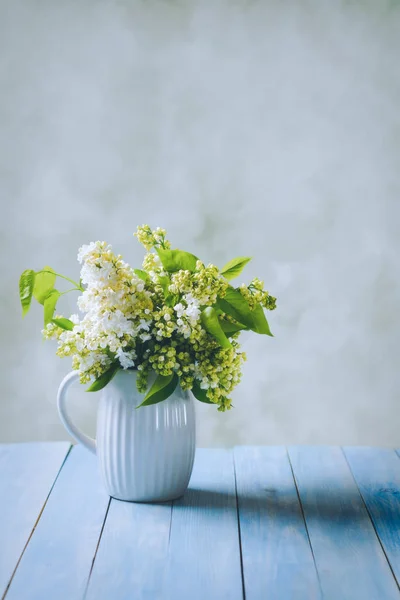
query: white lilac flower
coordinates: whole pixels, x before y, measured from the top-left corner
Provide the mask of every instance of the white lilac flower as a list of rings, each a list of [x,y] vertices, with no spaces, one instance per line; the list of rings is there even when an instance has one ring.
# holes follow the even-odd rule
[[[174,306],[174,309],[178,317],[179,318],[180,318],[184,315],[185,309],[185,308],[182,303],[179,303]]]
[[[192,325],[196,324],[200,317],[200,310],[198,304],[193,302],[192,304],[189,304],[185,312],[189,320]]]
[[[81,263],[85,260],[86,256],[93,252],[96,248],[96,245],[100,243],[101,242],[91,242],[90,244],[86,245],[84,245],[79,249],[77,259],[79,263]]]
[[[145,331],[149,331],[149,329],[151,322],[152,321],[148,320],[141,319],[139,325],[139,329],[141,329]]]
[[[140,334],[139,337],[142,341],[143,342],[145,342],[151,339],[151,335],[147,333],[142,333],[144,334]]]
[[[123,369],[127,369],[131,367],[134,367],[135,363],[132,359],[134,355],[132,352],[125,352],[121,349],[118,349],[116,353],[116,354]]]

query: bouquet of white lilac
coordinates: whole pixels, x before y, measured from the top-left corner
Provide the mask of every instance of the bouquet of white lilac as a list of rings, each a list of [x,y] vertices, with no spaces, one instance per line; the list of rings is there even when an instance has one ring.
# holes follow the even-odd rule
[[[251,283],[234,288],[228,281],[239,275],[251,258],[243,257],[233,259],[221,270],[212,264],[206,265],[193,254],[179,250],[172,250],[163,229],[152,230],[147,224],[138,228],[135,235],[147,251],[141,269],[133,269],[105,242],[93,242],[79,249],[78,260],[82,265],[79,283],[57,273],[48,266],[39,271],[27,270],[22,273],[19,285],[23,314],[27,314],[33,296],[44,308],[44,338],[58,341],[57,355],[61,357],[71,356],[73,369],[79,371],[81,383],[92,382],[87,391],[97,391],[105,387],[119,369],[137,370],[137,389],[145,395],[141,406],[157,403],[168,398],[179,384],[183,390],[190,390],[199,401],[217,405],[221,412],[231,407],[230,394],[241,378],[241,366],[246,357],[237,340],[242,329],[262,334],[272,335],[263,309],[274,310],[277,300],[264,289],[263,282],[256,278]],[[57,276],[74,284],[72,289],[81,292],[77,302],[81,316],[74,314],[68,319],[55,313],[57,301],[63,294],[54,287]],[[148,391],[148,379],[151,372],[156,374],[155,382]]]

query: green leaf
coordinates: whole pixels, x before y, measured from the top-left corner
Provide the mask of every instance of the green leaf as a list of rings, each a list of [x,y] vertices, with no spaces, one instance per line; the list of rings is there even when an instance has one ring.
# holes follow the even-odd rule
[[[171,283],[170,278],[167,276],[158,276],[158,283],[162,288],[166,305],[170,307],[174,306],[175,303],[176,305],[175,296],[169,292],[169,287]]]
[[[194,381],[193,385],[192,390],[191,390],[196,399],[204,403],[209,404],[215,404],[207,397],[206,392],[206,390],[202,389],[197,381]]]
[[[106,371],[95,380],[86,391],[89,392],[95,392],[100,390],[104,388],[113,378],[117,372],[121,367],[119,362],[116,362],[111,365],[107,371]]]
[[[191,272],[195,271],[198,258],[192,254],[184,251],[178,250],[171,250],[159,248],[158,247],[157,252],[164,267],[168,272],[175,272],[181,270],[187,270]]]
[[[44,325],[45,327],[52,321],[57,302],[61,294],[58,290],[53,289],[48,292],[43,304],[44,308]]]
[[[246,326],[239,323],[234,323],[227,321],[224,319],[220,319],[220,324],[223,331],[227,337],[229,337],[240,331],[248,329]]]
[[[158,276],[157,281],[158,284],[162,287],[164,295],[164,297],[166,297],[170,295],[169,289],[168,289],[171,282],[168,276]]]
[[[45,266],[42,270],[36,273],[34,289],[33,290],[33,295],[38,302],[43,305],[46,298],[50,290],[54,288],[54,286],[56,279],[56,275],[53,269],[49,266]]]
[[[246,300],[239,291],[231,287],[226,290],[226,294],[224,298],[218,300],[218,306],[227,314],[233,317],[235,320],[251,329],[253,328],[253,322],[250,308]]]
[[[177,386],[179,381],[179,376],[175,373],[170,374],[172,375],[166,376],[158,375],[154,383],[149,391],[146,395],[144,400],[137,408],[141,407],[155,404],[165,400],[173,393]]]
[[[251,259],[251,257],[237,257],[228,262],[223,268],[220,272],[226,279],[230,280],[234,278],[240,274],[245,266]]]
[[[244,324],[249,329],[257,333],[263,334],[272,335],[266,318],[262,306],[258,304],[254,310],[251,310],[246,300],[242,295],[239,290],[229,287],[226,292],[226,296],[222,299],[218,299],[218,307],[222,309],[225,313],[231,316],[237,321]]]
[[[139,277],[142,281],[147,282],[150,278],[147,272],[143,270],[138,269],[134,269],[135,274]]]
[[[207,307],[202,311],[201,316],[201,321],[204,327],[220,344],[224,348],[231,348],[231,344],[221,327],[216,310],[212,307]]]
[[[25,316],[29,310],[31,303],[35,281],[35,271],[28,269],[30,270],[26,270],[21,274],[19,282],[19,293],[22,309],[23,316]]]
[[[256,333],[269,335],[269,336],[273,337],[273,334],[271,333],[267,319],[266,319],[263,307],[259,304],[257,304],[256,308],[253,310],[251,312],[253,320],[253,329]]]
[[[66,318],[60,318],[56,319],[52,319],[52,323],[53,323],[62,329],[71,331],[74,327],[74,323],[68,319]]]

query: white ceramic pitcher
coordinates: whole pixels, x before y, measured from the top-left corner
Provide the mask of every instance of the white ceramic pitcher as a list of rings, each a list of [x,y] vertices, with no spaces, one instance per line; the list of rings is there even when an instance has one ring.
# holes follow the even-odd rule
[[[102,391],[98,411],[96,440],[92,439],[77,428],[70,419],[66,407],[67,392],[70,385],[79,378],[78,372],[72,372],[63,379],[58,391],[58,410],[63,424],[73,438],[98,456],[102,477],[109,495],[120,500],[143,502],[168,501],[182,496],[188,485],[192,470],[195,452],[195,414],[193,398],[189,392],[184,391],[178,386],[172,396],[158,404],[136,408],[143,400],[143,395],[138,392],[136,386],[136,371],[119,370],[113,379]]]

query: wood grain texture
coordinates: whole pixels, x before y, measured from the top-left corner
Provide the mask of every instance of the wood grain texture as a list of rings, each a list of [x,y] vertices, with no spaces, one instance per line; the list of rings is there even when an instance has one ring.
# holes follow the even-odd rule
[[[189,489],[182,499],[173,503],[169,556],[163,600],[242,600],[242,583],[233,457],[232,451],[198,449]]]
[[[0,594],[2,598],[15,568],[33,529],[43,506],[71,445],[65,441],[55,443],[35,443],[0,445]]]
[[[237,447],[234,452],[240,525],[242,554],[246,600],[311,600],[321,598],[318,578],[286,449],[281,447]]]
[[[400,585],[400,459],[394,450],[381,448],[359,447],[345,447],[343,450],[368,510],[398,583]]]
[[[400,594],[357,487],[341,449],[337,447],[303,447],[289,447],[289,454],[297,484],[319,575],[324,600],[399,600]]]
[[[170,525],[171,521],[171,503],[149,504],[142,504],[118,501],[113,499],[110,506],[87,591],[86,600],[145,600],[163,599],[165,566],[167,561]]]
[[[5,600],[73,600],[82,598],[85,590],[90,570],[109,501],[99,477],[96,457],[82,447],[73,447],[58,477],[45,508],[13,579]],[[38,462],[35,467],[37,472],[41,466]]]

